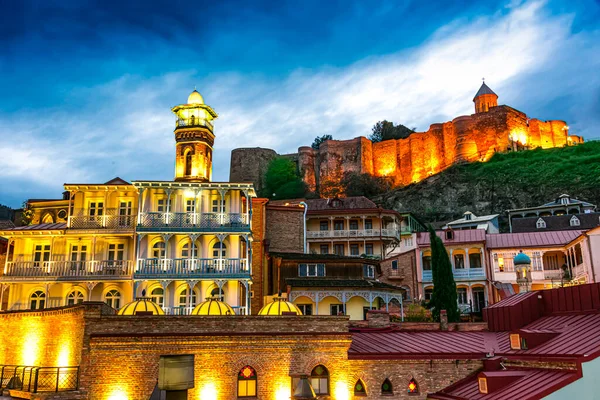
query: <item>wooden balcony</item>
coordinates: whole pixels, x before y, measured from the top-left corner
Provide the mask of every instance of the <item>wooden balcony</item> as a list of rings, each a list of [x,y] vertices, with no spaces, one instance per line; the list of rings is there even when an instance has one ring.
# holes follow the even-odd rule
[[[153,258],[138,260],[137,268],[134,274],[134,279],[188,279],[192,278],[203,279],[226,279],[230,278],[234,279],[238,278],[247,279],[252,276],[246,258],[206,259],[191,259],[187,258],[177,259],[159,259]]]
[[[118,209],[106,209],[104,215],[89,215],[89,210],[80,210],[75,212],[73,216],[69,216],[68,221],[68,229],[103,229],[126,230],[131,230],[135,227],[136,217],[135,215],[120,215]]]
[[[179,232],[183,231],[208,232],[245,232],[250,230],[250,225],[248,219],[248,215],[244,213],[201,213],[165,212],[145,212],[140,214],[140,220],[137,227],[139,232]]]
[[[394,239],[399,240],[401,232],[397,229],[393,228],[384,228],[380,229],[371,229],[329,230],[307,231],[307,239],[361,239],[365,238],[366,239],[379,238]]]
[[[103,260],[101,261],[16,261],[7,263],[1,281],[10,281],[45,280],[68,281],[76,281],[100,279],[105,280],[111,280],[126,279],[132,277],[134,261],[125,260]]]

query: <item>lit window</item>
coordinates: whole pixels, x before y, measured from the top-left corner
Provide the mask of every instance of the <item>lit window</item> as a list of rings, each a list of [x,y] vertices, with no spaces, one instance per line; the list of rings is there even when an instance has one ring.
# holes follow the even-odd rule
[[[488,393],[487,380],[485,377],[479,377],[478,380],[478,384],[480,393],[485,394],[487,394]]]
[[[45,302],[46,296],[44,292],[40,291],[36,291],[31,295],[30,300],[30,309],[33,310],[44,309],[45,307]]]
[[[519,350],[521,349],[521,345],[520,336],[519,334],[510,334],[510,345],[511,349],[515,350]]]
[[[121,298],[119,291],[115,290],[111,290],[106,293],[105,298],[105,303],[109,306],[115,309],[119,309],[120,307],[120,296]]]
[[[575,216],[573,216],[570,220],[570,226],[580,226],[580,220]]]
[[[365,396],[367,395],[366,388],[363,381],[360,379],[355,383],[354,388],[354,395],[357,396]]]
[[[322,394],[326,395],[329,394],[329,374],[327,369],[323,365],[318,365],[312,370],[310,380],[311,385],[316,395]]]
[[[238,374],[238,397],[255,397],[257,394],[257,378],[255,370],[251,366],[246,366],[240,370]]]
[[[382,384],[381,389],[381,391],[382,395],[393,395],[393,387],[391,382],[387,377]]]
[[[76,290],[75,290],[68,294],[67,299],[67,305],[69,306],[81,303],[84,301],[84,296],[80,291]]]
[[[162,307],[164,302],[164,290],[161,288],[156,288],[154,289],[153,289],[150,296],[151,300],[157,304]]]
[[[415,379],[413,378],[410,379],[407,389],[408,394],[415,394],[419,393],[418,386],[418,385]]]
[[[537,229],[541,229],[546,228],[546,222],[541,218],[539,218],[536,223],[536,225]]]

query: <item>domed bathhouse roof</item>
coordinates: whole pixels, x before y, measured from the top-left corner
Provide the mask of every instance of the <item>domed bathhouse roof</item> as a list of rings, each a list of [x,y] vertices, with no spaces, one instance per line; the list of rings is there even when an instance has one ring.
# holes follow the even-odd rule
[[[207,298],[206,301],[199,304],[192,311],[191,315],[211,316],[235,315],[233,308],[226,303],[218,300],[214,298]]]
[[[119,310],[118,315],[124,315],[128,316],[133,315],[164,315],[164,312],[160,306],[148,298],[139,298],[134,301],[129,303],[124,306]]]
[[[531,258],[521,251],[521,252],[514,257],[513,262],[515,266],[518,265],[532,264],[531,263]]]
[[[204,104],[204,101],[202,95],[196,90],[195,90],[189,95],[188,99],[187,104]]]
[[[298,307],[292,303],[285,300],[285,298],[279,297],[275,297],[273,301],[269,303],[262,307],[258,314],[262,316],[271,315],[281,315],[288,314],[302,315],[302,313]]]

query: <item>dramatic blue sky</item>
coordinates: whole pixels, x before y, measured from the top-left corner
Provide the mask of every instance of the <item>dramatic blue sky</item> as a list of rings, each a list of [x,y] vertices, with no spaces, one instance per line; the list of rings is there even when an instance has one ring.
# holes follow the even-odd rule
[[[316,135],[331,134],[339,140],[367,134],[376,120],[387,119],[426,131],[430,123],[445,121],[473,111],[472,98],[483,78],[499,96],[499,100],[539,119],[567,119],[572,133],[600,139],[600,3],[594,0],[540,1],[350,1],[164,1],[0,1],[0,203],[17,206],[27,198],[59,197],[65,182],[104,182],[117,175],[125,179],[172,179],[174,166],[173,116],[169,107],[184,102],[195,85],[217,112],[214,180],[228,180],[230,149],[237,147],[269,147],[283,153],[311,143]]]

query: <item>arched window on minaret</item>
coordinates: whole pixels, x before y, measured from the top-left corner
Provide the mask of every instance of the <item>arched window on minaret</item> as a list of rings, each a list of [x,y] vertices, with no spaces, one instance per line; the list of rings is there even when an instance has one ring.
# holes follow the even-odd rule
[[[191,150],[187,150],[184,156],[185,158],[185,165],[184,172],[185,176],[191,176],[192,174],[192,163],[193,151]]]

